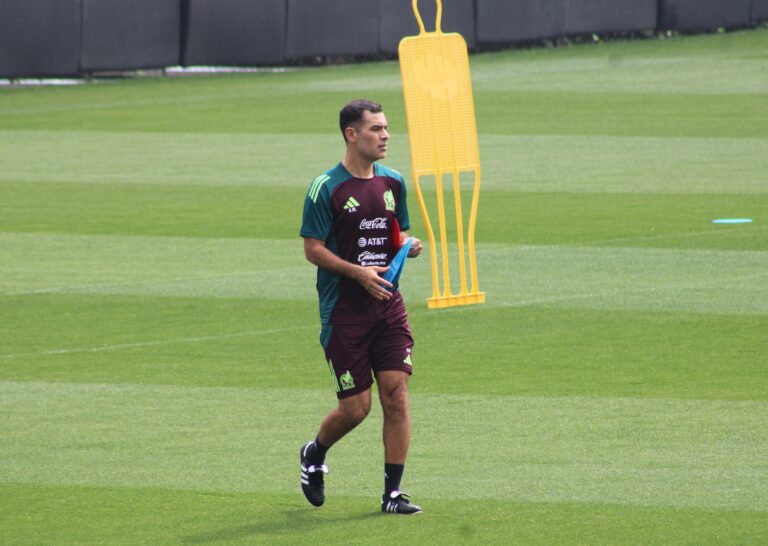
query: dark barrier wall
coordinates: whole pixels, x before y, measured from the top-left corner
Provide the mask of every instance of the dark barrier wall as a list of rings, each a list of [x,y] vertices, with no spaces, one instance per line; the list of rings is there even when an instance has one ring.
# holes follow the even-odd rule
[[[379,2],[380,32],[379,45],[380,51],[387,53],[396,53],[400,40],[404,37],[419,34],[419,28],[413,12],[411,0],[382,0]],[[443,32],[458,32],[464,37],[469,48],[473,48],[475,44],[475,18],[473,1],[463,0],[443,0],[443,12],[441,28]],[[419,10],[427,32],[435,31],[436,11],[436,0],[419,0]]]
[[[49,76],[59,76],[76,75],[79,70],[80,46],[80,0],[22,0],[16,1],[0,0],[0,77]]]
[[[478,43],[505,43],[546,38],[558,36],[564,34],[564,18],[567,0],[476,0],[476,39]]]
[[[571,34],[636,31],[655,29],[658,15],[658,0],[476,0],[477,16],[477,26],[476,39],[478,43],[499,43],[550,38]]]
[[[378,54],[379,21],[378,0],[298,0],[287,0],[288,6],[286,41],[286,58],[293,59],[318,56]]]
[[[660,0],[659,26],[660,30],[673,30],[692,31],[707,30],[719,28],[730,28],[749,24],[750,20],[751,0]]]
[[[82,0],[82,46],[81,67],[83,71],[128,69],[171,66],[180,64],[180,53],[181,7],[180,0]]]
[[[349,56],[396,52],[400,38],[419,33],[410,0],[0,0],[0,77],[49,76],[74,75],[96,71],[163,67],[184,64],[260,65],[321,56]],[[444,0],[442,31],[462,33],[470,48],[485,44],[513,43],[587,33],[603,33],[653,29],[693,31],[746,26],[752,22],[768,19],[768,0]],[[427,31],[434,31],[436,0],[419,0],[419,6]]]
[[[569,0],[565,25],[565,34],[599,33],[651,30],[656,29],[658,0]]]
[[[751,19],[754,21],[768,20],[768,0],[752,0],[751,13]]]
[[[187,65],[241,65],[278,64],[284,60],[286,4],[284,0],[193,0],[188,0],[187,9],[187,21],[182,64]]]

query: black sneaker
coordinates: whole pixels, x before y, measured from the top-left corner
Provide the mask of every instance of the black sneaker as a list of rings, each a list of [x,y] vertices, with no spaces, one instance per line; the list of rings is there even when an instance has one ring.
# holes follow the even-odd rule
[[[328,474],[328,469],[326,465],[310,465],[307,460],[306,453],[313,442],[310,441],[300,449],[301,473],[301,485],[303,493],[309,502],[314,506],[318,507],[323,505],[325,499],[324,492],[324,474]]]
[[[411,503],[409,499],[409,495],[400,491],[394,491],[383,497],[381,506],[382,512],[389,513],[405,514],[408,515],[422,512],[422,508],[419,506]]]

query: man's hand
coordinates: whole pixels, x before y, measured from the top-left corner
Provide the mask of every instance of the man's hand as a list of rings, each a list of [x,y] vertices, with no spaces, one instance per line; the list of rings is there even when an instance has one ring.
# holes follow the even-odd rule
[[[408,258],[415,258],[419,256],[423,248],[421,240],[414,237],[410,248],[408,254]]]
[[[363,266],[358,266],[354,279],[361,284],[366,291],[374,298],[380,301],[384,301],[388,300],[392,297],[392,293],[388,290],[394,286],[391,283],[379,276],[388,270],[388,267],[374,266],[365,267]]]
[[[408,238],[412,238],[413,240],[410,248],[408,254],[408,258],[415,258],[419,256],[423,248],[421,240],[411,236],[406,232],[401,232],[400,235],[401,239],[400,244],[401,247]]]

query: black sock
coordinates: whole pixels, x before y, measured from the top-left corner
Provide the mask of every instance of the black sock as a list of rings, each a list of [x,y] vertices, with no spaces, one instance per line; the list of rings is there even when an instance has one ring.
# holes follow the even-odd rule
[[[400,484],[404,470],[404,465],[398,464],[393,464],[385,463],[385,496],[387,496],[393,491],[399,490]]]
[[[316,439],[309,448],[307,452],[307,459],[310,464],[316,465],[320,465],[324,464],[326,454],[329,448],[320,443],[318,439]]]

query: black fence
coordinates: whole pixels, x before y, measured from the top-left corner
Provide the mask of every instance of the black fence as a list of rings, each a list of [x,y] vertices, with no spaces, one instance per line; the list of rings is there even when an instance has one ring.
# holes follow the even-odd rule
[[[181,0],[80,0],[82,16],[80,69],[85,72],[166,66],[179,64],[181,45],[180,35],[181,27]],[[29,0],[12,0],[25,2]]]
[[[84,75],[97,72],[198,65],[251,66],[276,65],[323,57],[393,55],[401,38],[419,32],[408,0],[0,0],[0,78]],[[768,18],[768,0],[443,0],[442,31],[462,33],[471,49],[593,33],[608,34],[664,30],[691,32],[750,26]],[[418,1],[427,31],[434,29],[436,6],[435,0]]]

